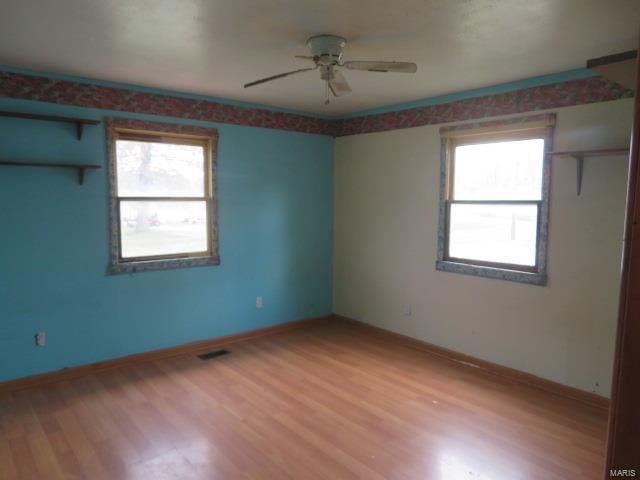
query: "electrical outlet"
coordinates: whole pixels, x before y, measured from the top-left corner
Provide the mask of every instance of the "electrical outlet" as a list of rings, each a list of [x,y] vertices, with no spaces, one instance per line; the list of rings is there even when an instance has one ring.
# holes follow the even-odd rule
[[[263,306],[263,297],[261,296],[257,296],[256,299],[256,307],[257,309],[261,309]]]
[[[410,316],[412,313],[412,305],[409,303],[407,303],[403,305],[403,315],[408,316]]]
[[[37,332],[35,335],[35,340],[36,346],[42,347],[46,345],[46,332],[40,331],[42,332]]]

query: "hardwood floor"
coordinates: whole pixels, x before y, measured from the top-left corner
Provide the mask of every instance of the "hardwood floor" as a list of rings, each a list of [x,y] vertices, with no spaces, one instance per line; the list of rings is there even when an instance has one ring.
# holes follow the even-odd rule
[[[0,395],[0,479],[154,479],[366,479],[503,480],[534,479],[602,479],[606,422],[606,411],[475,370],[391,341],[364,328],[337,321],[230,345],[231,354],[206,361],[188,355],[120,368],[80,378]]]

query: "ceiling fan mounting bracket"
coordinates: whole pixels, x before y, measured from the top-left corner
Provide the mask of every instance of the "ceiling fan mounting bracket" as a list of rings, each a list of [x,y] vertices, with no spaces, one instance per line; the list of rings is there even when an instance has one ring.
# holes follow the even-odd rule
[[[307,39],[307,44],[311,51],[315,63],[319,65],[338,65],[342,59],[343,54],[343,50],[346,44],[346,40],[342,37],[334,35],[317,35]]]

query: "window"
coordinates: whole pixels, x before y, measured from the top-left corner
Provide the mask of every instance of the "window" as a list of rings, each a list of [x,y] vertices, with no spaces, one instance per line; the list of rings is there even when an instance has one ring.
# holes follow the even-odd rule
[[[216,130],[120,119],[109,119],[108,124],[110,154],[112,265],[112,272],[132,272],[140,270],[214,264],[218,264],[215,212],[215,147],[217,136]]]
[[[437,269],[442,270],[537,284],[546,283],[546,243],[548,204],[549,169],[545,151],[550,149],[554,115],[543,115],[537,117],[442,129],[442,173],[439,247]]]

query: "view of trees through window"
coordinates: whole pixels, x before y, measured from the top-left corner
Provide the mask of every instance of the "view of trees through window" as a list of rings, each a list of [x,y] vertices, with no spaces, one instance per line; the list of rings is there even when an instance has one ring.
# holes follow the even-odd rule
[[[116,145],[117,192],[120,223],[120,255],[122,259],[133,258],[167,256],[180,256],[207,253],[209,244],[208,211],[207,163],[204,145],[142,141],[118,139]]]

